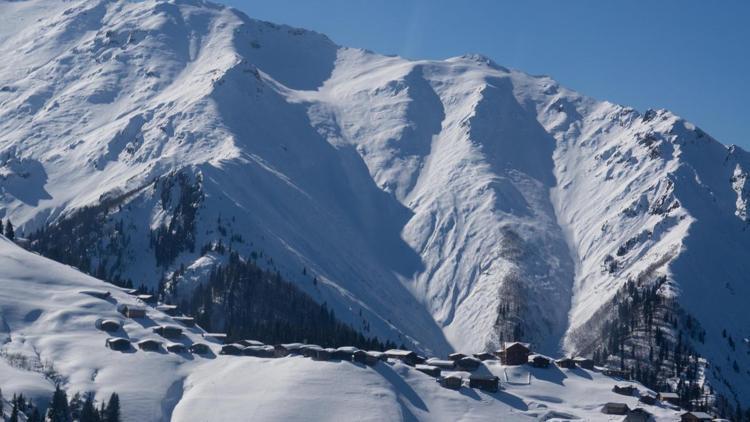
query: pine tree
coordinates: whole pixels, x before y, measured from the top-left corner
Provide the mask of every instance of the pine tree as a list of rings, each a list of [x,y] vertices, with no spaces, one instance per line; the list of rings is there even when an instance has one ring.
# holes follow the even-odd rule
[[[99,415],[94,405],[93,394],[91,393],[87,393],[81,409],[80,418],[79,422],[100,422]]]
[[[12,410],[9,422],[18,422],[18,412],[19,414],[17,403],[14,401]]]
[[[104,422],[119,422],[121,421],[119,397],[116,393],[112,393],[108,403],[104,412],[103,419]]]
[[[28,419],[28,422],[42,422],[42,420],[41,416],[37,407],[34,407]]]
[[[10,218],[5,226],[5,236],[10,240],[14,240],[15,238],[15,233],[14,228],[10,220]]]
[[[59,384],[53,394],[52,400],[47,415],[48,422],[71,422],[72,420],[69,409],[66,391],[61,389]]]
[[[0,388],[0,417],[2,417],[4,408],[4,401],[2,393],[2,391]],[[0,219],[0,226],[2,225],[2,221]]]

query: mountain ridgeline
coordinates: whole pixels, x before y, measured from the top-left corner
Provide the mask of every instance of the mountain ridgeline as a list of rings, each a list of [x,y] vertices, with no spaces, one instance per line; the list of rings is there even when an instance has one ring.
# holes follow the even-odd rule
[[[117,284],[144,287],[198,315],[204,325],[242,337],[263,336],[267,341],[302,340],[378,347],[399,344],[436,354],[493,349],[510,340],[526,340],[542,353],[590,355],[603,365],[618,366],[653,388],[681,391],[685,407],[714,407],[735,418],[750,407],[750,315],[744,310],[750,293],[750,236],[748,215],[750,155],[738,147],[724,145],[687,121],[665,110],[641,111],[580,95],[545,76],[533,76],[503,67],[479,54],[438,61],[404,59],[340,46],[318,33],[255,20],[231,8],[194,0],[128,2],[77,0],[62,3],[31,0],[2,6],[12,17],[0,30],[0,55],[8,62],[0,70],[0,210],[37,252]]]

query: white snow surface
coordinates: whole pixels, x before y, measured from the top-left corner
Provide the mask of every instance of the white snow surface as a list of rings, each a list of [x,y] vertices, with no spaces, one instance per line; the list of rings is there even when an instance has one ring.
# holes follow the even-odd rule
[[[688,122],[664,110],[644,113],[569,91],[551,79],[504,68],[481,56],[471,55],[440,61],[414,61],[338,46],[319,33],[253,20],[230,8],[195,0],[120,2],[101,0],[0,1],[0,207],[15,224],[28,232],[110,195],[141,189],[127,207],[111,212],[133,224],[127,276],[154,286],[162,275],[148,246],[148,229],[166,221],[149,186],[153,179],[179,168],[203,175],[205,199],[199,212],[198,245],[216,239],[215,224],[219,216],[251,243],[234,245],[243,255],[261,249],[280,272],[355,327],[438,354],[454,350],[482,350],[498,346],[512,327],[498,323],[498,310],[509,305],[520,315],[523,338],[545,353],[584,350],[598,341],[595,328],[613,295],[628,280],[647,282],[664,275],[669,281],[665,287],[707,330],[706,343],[696,345],[699,353],[720,366],[739,397],[750,397],[750,358],[743,345],[731,352],[720,334],[725,328],[736,340],[749,336],[750,316],[745,310],[750,247],[747,212],[749,156],[741,148],[724,146]],[[211,268],[213,257],[184,252],[172,266],[186,265],[188,283]],[[728,366],[733,359],[744,369],[735,374]]]
[[[113,391],[120,394],[124,421],[221,421],[395,420],[418,421],[529,420],[555,416],[607,420],[599,408],[608,401],[624,402],[635,408],[638,398],[618,395],[610,390],[619,381],[592,371],[504,367],[493,361],[479,370],[492,372],[501,378],[503,389],[495,394],[465,387],[457,391],[443,388],[433,378],[397,362],[378,362],[374,368],[347,362],[320,362],[299,356],[273,359],[219,355],[219,344],[211,344],[213,353],[205,356],[136,350],[117,352],[104,347],[109,336],[129,338],[133,343],[148,337],[166,341],[150,331],[154,325],[173,323],[170,317],[149,306],[147,318],[134,320],[125,318],[115,311],[118,304],[138,305],[137,299],[108,284],[63,265],[26,251],[0,236],[0,352],[0,387],[6,399],[19,392],[44,406],[54,390],[54,381],[59,380],[69,393],[92,391],[99,401],[106,400]],[[110,334],[96,329],[95,321],[101,317],[124,322],[121,332]],[[660,420],[673,420],[679,411],[663,406],[644,406]],[[186,330],[179,343],[205,342],[200,327]],[[109,299],[104,300],[80,293],[91,290],[112,292]],[[25,357],[27,365],[19,365],[20,357]]]

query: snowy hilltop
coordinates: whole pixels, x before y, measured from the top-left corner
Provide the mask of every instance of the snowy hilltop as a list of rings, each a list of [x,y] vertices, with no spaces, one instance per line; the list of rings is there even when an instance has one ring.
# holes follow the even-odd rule
[[[591,356],[599,363],[619,366],[651,387],[679,391],[686,403],[708,401],[723,409],[750,408],[750,316],[744,309],[750,290],[749,184],[750,155],[742,149],[723,145],[692,124],[665,110],[641,111],[580,95],[545,76],[533,76],[503,67],[479,54],[438,61],[408,60],[340,46],[318,33],[251,19],[234,9],[196,0],[126,2],[26,0],[0,3],[0,215],[12,221],[30,249],[108,281],[150,289],[167,301],[206,311],[194,298],[205,296],[206,280],[222,280],[216,268],[232,268],[234,255],[284,279],[356,332],[434,355],[497,349],[507,341],[526,341],[543,354]],[[232,332],[242,315],[226,300],[206,321]]]

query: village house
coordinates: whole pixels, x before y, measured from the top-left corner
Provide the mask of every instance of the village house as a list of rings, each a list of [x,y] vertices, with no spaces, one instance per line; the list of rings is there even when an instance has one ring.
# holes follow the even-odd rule
[[[241,340],[237,342],[241,344],[246,347],[251,346],[264,346],[264,343],[260,341],[256,340],[244,339],[246,340]]]
[[[318,361],[325,361],[330,360],[332,356],[331,352],[321,347],[316,345],[315,345],[305,347],[303,352],[304,356],[311,358]]]
[[[182,324],[187,327],[194,327],[195,325],[195,320],[193,317],[185,316],[177,316],[173,317],[173,320]]]
[[[445,376],[440,379],[440,383],[443,387],[451,389],[460,389],[463,383],[463,379],[459,375],[451,374],[452,375]]]
[[[465,357],[455,362],[458,370],[471,372],[477,370],[481,366],[482,362],[478,359],[471,357]]]
[[[416,370],[435,378],[441,377],[440,376],[441,372],[440,368],[431,365],[421,364],[416,364],[415,368]]]
[[[232,344],[226,344],[222,346],[220,350],[220,354],[224,355],[228,355],[235,356],[242,355],[243,353],[244,346],[234,343]]]
[[[162,312],[170,316],[175,316],[179,313],[178,308],[176,305],[171,305],[163,304],[156,307],[157,310]]]
[[[199,354],[205,354],[209,353],[211,349],[210,348],[207,344],[201,343],[195,343],[190,346],[189,346],[188,350],[192,353]]]
[[[206,339],[213,340],[218,343],[222,344],[226,342],[227,335],[224,333],[204,333],[203,332],[202,337]]]
[[[444,360],[437,358],[429,358],[425,363],[429,365],[435,366],[444,370],[455,370],[456,366],[456,362],[452,360]]]
[[[459,360],[467,356],[466,354],[456,352],[448,355],[448,359],[455,361]]]
[[[378,351],[367,351],[366,353],[370,356],[375,358],[378,360],[386,362],[388,358],[386,354],[384,352]]]
[[[95,324],[98,329],[103,330],[109,332],[113,332],[118,331],[121,327],[120,322],[114,320],[108,319],[98,319]]]
[[[517,342],[505,344],[504,348],[495,353],[500,357],[500,359],[503,365],[513,366],[527,364],[531,352],[528,344]]]
[[[160,350],[162,344],[160,341],[153,339],[146,339],[139,341],[137,344],[138,348],[145,351],[156,351]]]
[[[683,422],[709,422],[713,420],[713,418],[709,413],[694,411],[682,413],[680,421]]]
[[[153,332],[167,338],[179,338],[182,334],[182,328],[172,325],[161,325],[153,328]]]
[[[627,415],[630,410],[626,403],[620,403],[610,402],[605,404],[602,408],[602,413],[613,415]]]
[[[479,374],[472,374],[469,378],[469,384],[470,388],[475,388],[491,392],[497,392],[499,389],[499,378],[493,375]]]
[[[249,356],[265,358],[273,358],[275,355],[275,350],[273,346],[269,346],[263,345],[265,346],[248,346],[243,349],[243,353],[245,356]]]
[[[571,369],[576,367],[576,364],[574,360],[569,358],[563,358],[556,360],[556,365],[561,368],[564,368]]]
[[[379,358],[370,354],[370,353],[361,350],[357,350],[353,356],[353,361],[358,363],[363,364],[370,366],[376,365],[379,360]]]
[[[540,368],[548,368],[550,364],[550,359],[540,355],[533,355],[530,359],[529,361],[533,367]]]
[[[127,317],[132,319],[139,318],[144,318],[146,315],[146,311],[144,308],[125,304],[122,304],[117,307],[118,312]]]
[[[638,391],[636,387],[630,384],[621,384],[619,385],[614,385],[612,391],[618,394],[629,396],[633,396]]]
[[[658,399],[663,402],[669,403],[675,405],[679,405],[680,399],[679,395],[677,393],[665,392],[659,392],[658,395]]]
[[[488,352],[481,352],[483,353],[478,353],[474,354],[473,357],[482,361],[491,360],[495,360],[496,356],[492,353]]]
[[[592,370],[594,369],[594,361],[591,359],[583,357],[577,357],[573,359],[575,361],[576,365],[583,369]]]
[[[170,343],[166,345],[167,352],[168,351],[172,353],[185,353],[187,350],[186,346],[182,344],[178,343]]]
[[[384,352],[388,357],[394,359],[399,360],[408,365],[412,366],[416,365],[419,360],[415,352],[407,350],[393,349]]]
[[[639,400],[640,402],[645,404],[652,405],[656,404],[658,398],[657,394],[651,391],[639,391],[639,396],[640,394]]]
[[[128,339],[122,338],[107,338],[105,345],[112,350],[121,351],[129,350],[131,347],[131,343]]]
[[[288,343],[284,344],[278,344],[274,346],[275,353],[275,357],[283,357],[293,355],[301,355],[303,351],[304,346],[306,346],[301,343]]]
[[[644,409],[642,408],[634,408],[636,409],[631,409],[623,420],[623,422],[648,422],[652,419],[653,415]]]
[[[351,362],[354,356],[355,352],[360,351],[356,347],[348,346],[343,346],[338,348],[333,352],[332,357],[333,359]]]

